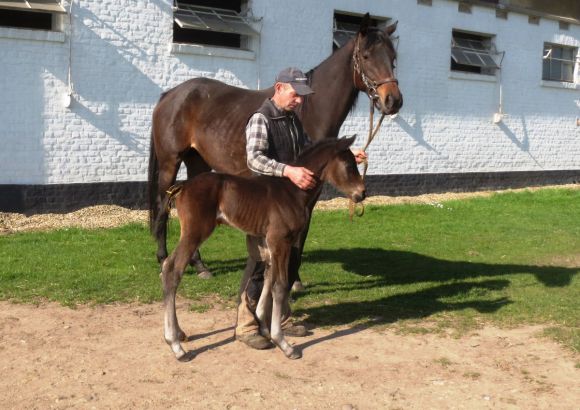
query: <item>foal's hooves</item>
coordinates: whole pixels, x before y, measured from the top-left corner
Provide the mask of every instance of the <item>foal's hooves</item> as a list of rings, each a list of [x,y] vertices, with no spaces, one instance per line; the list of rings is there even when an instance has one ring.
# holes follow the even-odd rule
[[[205,280],[213,278],[213,274],[208,270],[207,271],[203,271],[198,273],[197,275],[200,279],[204,279]]]
[[[193,351],[189,351],[179,356],[176,355],[177,360],[181,362],[188,362],[192,360],[195,356],[195,354]]]
[[[302,358],[302,352],[298,349],[292,349],[292,351],[288,353],[286,353],[286,357],[292,360],[294,360]]]

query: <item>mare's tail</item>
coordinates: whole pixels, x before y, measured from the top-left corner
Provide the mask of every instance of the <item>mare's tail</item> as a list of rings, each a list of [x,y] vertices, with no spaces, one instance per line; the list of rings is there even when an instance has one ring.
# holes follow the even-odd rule
[[[159,172],[159,166],[157,157],[154,146],[154,139],[153,126],[151,132],[149,161],[148,174],[148,199],[149,221],[150,230],[153,235],[156,230],[156,222],[159,216],[157,205],[157,199]]]
[[[165,195],[160,207],[160,211],[157,216],[153,224],[152,228],[152,232],[155,238],[159,238],[162,234],[162,231],[165,225],[162,220],[165,214],[169,215],[171,208],[172,204],[177,196],[183,188],[183,182],[178,182],[172,186],[167,190],[167,194]]]

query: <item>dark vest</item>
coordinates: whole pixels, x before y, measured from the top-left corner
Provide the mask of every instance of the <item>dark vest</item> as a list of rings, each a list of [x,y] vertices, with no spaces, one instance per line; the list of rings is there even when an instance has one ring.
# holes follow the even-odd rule
[[[309,141],[297,116],[292,112],[286,112],[279,110],[271,100],[268,98],[256,112],[265,115],[267,122],[268,141],[269,147],[267,157],[286,164],[294,162],[304,147]]]

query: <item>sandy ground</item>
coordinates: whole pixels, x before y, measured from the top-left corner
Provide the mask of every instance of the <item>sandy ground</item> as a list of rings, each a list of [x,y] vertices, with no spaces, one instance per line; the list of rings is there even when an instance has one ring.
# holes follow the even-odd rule
[[[329,329],[312,329],[312,336],[289,339],[303,351],[303,359],[291,362],[278,350],[254,351],[233,340],[234,311],[218,307],[202,314],[188,311],[188,301],[180,300],[178,308],[179,322],[192,339],[183,346],[197,355],[188,363],[177,362],[162,337],[162,304],[145,305],[81,306],[74,310],[54,304],[35,306],[0,302],[0,407],[10,409],[86,408],[107,409],[181,408],[186,409],[325,409],[580,409],[580,356],[541,336],[542,327],[507,329],[486,327],[459,339],[432,334],[421,335],[397,334],[395,327],[375,328],[340,327]],[[132,221],[146,222],[148,213],[109,206],[85,208],[74,213],[25,216],[0,212],[0,234],[74,226],[89,228],[109,227]],[[417,202],[437,206],[440,201],[492,194],[488,193],[427,195],[416,197],[373,197],[366,202],[381,204]],[[334,200],[317,204],[319,209],[347,208],[346,200]]]
[[[580,373],[577,356],[548,339],[538,337],[541,327],[527,327],[509,330],[486,327],[459,339],[434,335],[399,335],[391,328],[353,328],[313,329],[313,334],[305,338],[289,338],[303,350],[303,358],[295,361],[287,360],[279,350],[255,351],[232,339],[235,311],[219,308],[203,313],[189,312],[186,300],[178,304],[178,314],[182,326],[192,340],[184,344],[186,349],[195,351],[196,357],[188,363],[177,362],[162,337],[162,308],[161,304],[81,307],[74,310],[53,304],[34,306],[0,302],[0,393],[3,408],[27,409],[106,408],[143,409],[147,408],[252,409],[260,408],[301,409],[578,409],[580,401]]]

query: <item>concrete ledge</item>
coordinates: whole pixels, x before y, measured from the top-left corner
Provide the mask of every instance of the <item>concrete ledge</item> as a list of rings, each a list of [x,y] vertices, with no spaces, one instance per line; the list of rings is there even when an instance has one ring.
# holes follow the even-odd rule
[[[117,205],[133,209],[147,209],[147,182],[112,182],[103,183],[44,185],[0,185],[0,212],[15,212],[27,214],[48,213],[64,213],[95,205]],[[469,192],[538,186],[580,183],[580,170],[555,170],[551,171],[534,171],[463,173],[418,174],[371,175],[366,178],[368,195],[413,196],[428,193],[459,192]],[[326,184],[320,199],[330,199],[341,195],[332,187]]]

